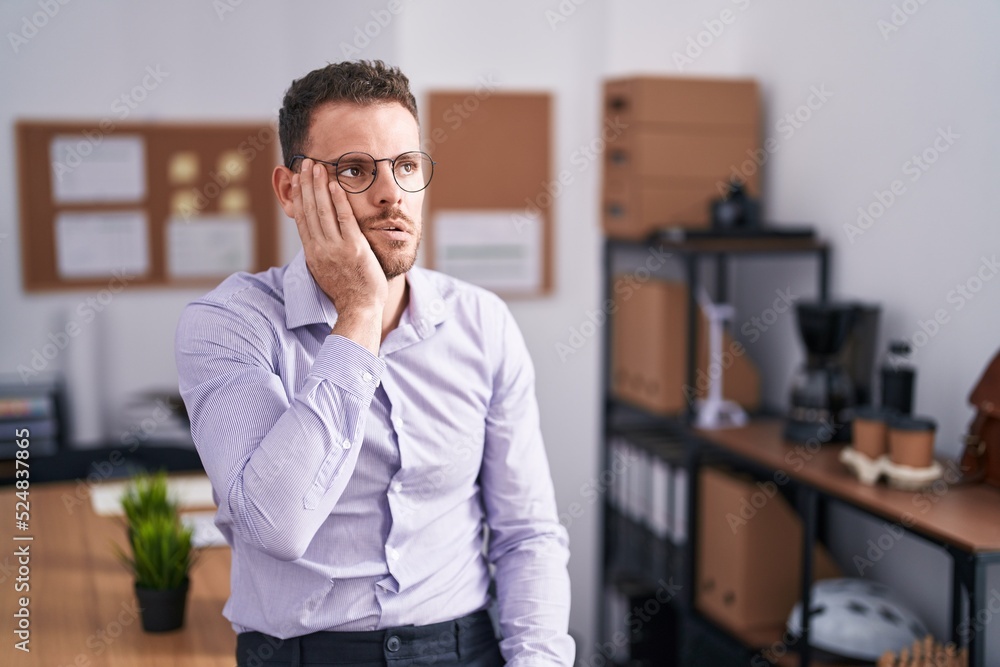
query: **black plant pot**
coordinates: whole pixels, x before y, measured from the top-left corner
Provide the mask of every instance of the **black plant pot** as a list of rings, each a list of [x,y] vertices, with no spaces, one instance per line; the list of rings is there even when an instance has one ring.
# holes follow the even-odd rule
[[[143,629],[147,632],[166,632],[183,627],[189,583],[186,579],[182,586],[176,589],[161,590],[142,588],[136,585],[135,591],[140,609]]]

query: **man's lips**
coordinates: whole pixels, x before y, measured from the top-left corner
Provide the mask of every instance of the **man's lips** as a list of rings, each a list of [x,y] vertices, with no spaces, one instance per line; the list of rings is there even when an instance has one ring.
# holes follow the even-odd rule
[[[381,222],[377,223],[370,228],[374,231],[392,231],[401,232],[409,234],[410,230],[406,224],[398,221],[389,221],[387,222]]]

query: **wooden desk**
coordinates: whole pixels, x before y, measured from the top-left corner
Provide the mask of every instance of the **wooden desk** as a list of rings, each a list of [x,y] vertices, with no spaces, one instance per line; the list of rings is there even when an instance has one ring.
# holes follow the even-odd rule
[[[14,530],[15,489],[7,486],[0,491],[4,546],[0,552],[0,573],[3,626],[0,664],[16,667],[232,667],[235,663],[235,633],[221,612],[229,593],[230,551],[225,547],[204,549],[192,571],[185,625],[181,630],[156,635],[142,631],[130,573],[118,562],[110,545],[113,541],[124,547],[127,539],[120,519],[95,515],[88,497],[80,501],[86,487],[76,482],[32,484],[30,488],[30,530],[22,532]],[[30,654],[16,649],[11,616],[18,608],[17,597],[30,595]],[[18,563],[12,551],[22,544],[30,544],[30,593],[15,592]],[[32,535],[32,542],[14,542],[13,536]]]

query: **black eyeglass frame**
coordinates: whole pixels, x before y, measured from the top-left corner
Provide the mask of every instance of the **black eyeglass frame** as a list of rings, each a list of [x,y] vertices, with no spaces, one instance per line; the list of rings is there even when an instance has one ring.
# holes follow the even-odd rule
[[[297,160],[309,159],[317,163],[329,166],[334,168],[334,177],[345,191],[351,194],[360,194],[370,189],[377,179],[378,175],[378,163],[385,161],[390,162],[390,171],[396,184],[404,191],[410,193],[421,192],[428,187],[433,177],[435,162],[430,155],[422,151],[408,151],[399,155],[395,158],[387,158],[377,159],[373,156],[362,151],[352,151],[341,155],[335,162],[327,161],[299,154],[291,156],[287,165],[287,169],[294,170],[293,166]],[[339,164],[348,155],[361,155],[369,157],[375,163],[371,181],[364,190],[356,191],[347,190],[340,181],[336,171]],[[395,162],[405,156],[415,154],[425,157],[430,164],[430,173],[424,186],[417,190],[409,190],[400,184],[395,173]]]

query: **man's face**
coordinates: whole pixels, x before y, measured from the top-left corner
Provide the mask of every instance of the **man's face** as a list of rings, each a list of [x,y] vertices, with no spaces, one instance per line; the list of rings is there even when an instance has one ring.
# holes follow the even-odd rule
[[[338,102],[325,105],[313,111],[308,142],[303,153],[317,159],[334,162],[347,153],[357,151],[367,153],[377,159],[394,158],[406,152],[419,150],[419,128],[412,114],[398,103],[363,106]],[[360,227],[387,277],[392,278],[405,273],[413,266],[422,233],[421,211],[425,191],[410,193],[401,189],[394,179],[389,162],[378,162],[375,182],[364,192],[347,196]]]

